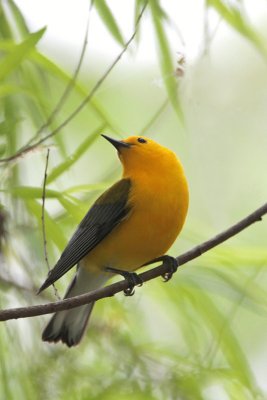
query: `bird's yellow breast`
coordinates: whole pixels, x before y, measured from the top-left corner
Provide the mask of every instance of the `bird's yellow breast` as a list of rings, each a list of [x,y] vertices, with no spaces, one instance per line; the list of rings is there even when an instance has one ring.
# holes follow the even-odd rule
[[[124,177],[130,178],[131,182],[131,189],[128,203],[131,207],[131,211],[128,217],[123,221],[98,245],[88,255],[84,260],[84,264],[91,268],[93,264],[97,268],[104,268],[108,266],[124,270],[131,271],[135,270],[147,261],[165,254],[177,237],[184,223],[187,212],[189,199],[187,182],[180,161],[172,154],[166,162],[166,157],[163,163],[159,160],[154,167],[144,168],[137,170],[124,171]]]

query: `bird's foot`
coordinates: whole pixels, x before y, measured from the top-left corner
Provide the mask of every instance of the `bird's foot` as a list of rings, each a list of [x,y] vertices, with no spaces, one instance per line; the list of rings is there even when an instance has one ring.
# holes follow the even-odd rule
[[[120,275],[124,277],[128,284],[128,286],[124,291],[125,296],[130,296],[134,295],[135,292],[134,287],[137,286],[141,286],[143,285],[143,281],[140,277],[139,275],[134,272],[131,272],[118,269],[110,267],[106,267],[105,270],[108,272],[115,273]]]
[[[175,272],[176,272],[179,266],[179,264],[176,258],[168,255],[163,255],[163,256],[156,258],[144,264],[143,266],[146,266],[152,264],[156,262],[163,262],[168,267],[168,271],[166,272],[162,275],[164,282],[166,282],[170,280]]]

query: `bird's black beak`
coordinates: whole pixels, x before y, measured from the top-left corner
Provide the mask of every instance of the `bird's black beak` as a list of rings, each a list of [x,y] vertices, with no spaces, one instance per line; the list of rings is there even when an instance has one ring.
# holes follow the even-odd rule
[[[103,137],[107,140],[119,151],[123,148],[127,148],[131,147],[131,145],[125,142],[114,139],[107,136],[103,134],[101,136]]]

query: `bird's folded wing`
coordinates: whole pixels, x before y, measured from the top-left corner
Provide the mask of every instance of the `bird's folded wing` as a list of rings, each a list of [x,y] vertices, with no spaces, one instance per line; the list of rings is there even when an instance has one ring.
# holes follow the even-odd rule
[[[101,195],[92,206],[81,222],[62,254],[60,258],[54,267],[50,272],[46,280],[40,288],[38,294],[57,280],[76,264],[85,256],[115,228],[121,221],[127,217],[130,211],[130,207],[128,203],[129,195],[131,187],[131,183],[130,179],[122,179],[115,184]]]

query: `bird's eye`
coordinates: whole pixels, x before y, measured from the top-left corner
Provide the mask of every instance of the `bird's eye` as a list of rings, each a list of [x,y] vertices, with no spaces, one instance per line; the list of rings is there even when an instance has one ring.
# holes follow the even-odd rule
[[[136,140],[140,143],[147,143],[147,141],[143,138],[140,137]]]

